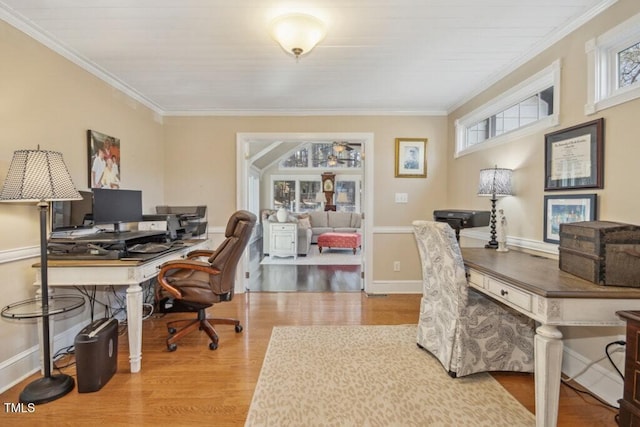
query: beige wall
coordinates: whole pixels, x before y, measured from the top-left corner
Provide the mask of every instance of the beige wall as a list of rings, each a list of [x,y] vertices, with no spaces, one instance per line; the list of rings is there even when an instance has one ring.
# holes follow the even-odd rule
[[[80,189],[88,188],[87,129],[94,129],[120,138],[122,146],[122,175],[123,187],[143,190],[146,211],[164,201],[163,176],[164,155],[162,125],[155,120],[153,112],[0,20],[0,50],[2,57],[0,65],[0,175],[3,181],[15,150],[40,148],[62,152],[76,186]],[[21,250],[38,254],[39,240],[38,214],[35,204],[1,203],[0,208],[0,274],[1,280],[0,307],[33,296],[34,270],[30,267],[37,258],[15,261]],[[0,329],[0,361],[5,361],[37,344],[37,332],[33,323],[14,323],[3,320]],[[55,325],[57,333],[67,326],[78,322],[81,315],[86,319],[86,313]]]
[[[366,193],[374,196],[374,231],[380,227],[408,227],[414,219],[431,217],[432,210],[444,207],[447,195],[447,158],[446,117],[400,116],[367,117],[363,116],[337,117],[170,117],[165,119],[166,158],[165,175],[166,199],[174,203],[202,203],[218,207],[209,213],[209,222],[220,227],[236,206],[236,133],[280,133],[365,132],[374,134],[374,183],[364,183]],[[416,279],[421,272],[415,266],[418,259],[415,244],[400,233],[385,234],[382,241],[378,242],[378,236],[374,236],[374,268],[372,280],[399,280]],[[394,178],[395,141],[397,137],[428,138],[427,178]],[[412,259],[399,273],[392,271],[392,262],[375,262],[384,259]],[[395,192],[408,193],[409,204],[394,204]],[[184,191],[185,186],[195,186],[196,191]],[[189,151],[192,161],[186,161]]]
[[[640,10],[637,0],[621,0],[612,7],[447,117],[365,116],[341,117],[164,117],[164,124],[157,121],[153,112],[5,23],[0,22],[0,50],[3,54],[0,70],[0,176],[4,177],[14,150],[35,147],[62,151],[77,186],[86,189],[87,177],[86,129],[94,129],[120,138],[122,142],[122,175],[124,187],[143,190],[145,212],[152,212],[155,204],[208,204],[210,225],[221,227],[236,206],[236,133],[241,132],[365,132],[374,134],[374,180],[364,188],[374,196],[374,264],[372,281],[419,281],[420,271],[415,244],[409,231],[412,219],[431,217],[432,210],[440,208],[488,209],[488,200],[475,196],[478,170],[495,164],[515,169],[517,196],[500,201],[509,215],[511,236],[540,242],[542,238],[544,132],[498,147],[454,160],[453,121],[560,58],[563,64],[562,81],[561,124],[551,131],[601,117],[605,117],[605,188],[597,191],[600,198],[600,218],[639,224],[640,200],[633,184],[640,181],[640,171],[637,165],[640,149],[635,132],[640,111],[638,100],[606,110],[593,116],[584,116],[583,109],[586,99],[586,70],[585,41],[603,32]],[[0,254],[38,246],[36,210],[33,206],[2,204],[0,208]],[[398,137],[428,137],[428,177],[424,179],[394,178],[394,139]],[[33,294],[33,259],[0,263],[0,277],[4,278],[0,307]],[[565,331],[571,348],[592,361],[602,357],[602,341],[621,330],[603,331],[594,328],[575,328]],[[3,321],[0,337],[5,344],[0,350],[1,362],[35,345],[37,335],[32,328]],[[394,204],[395,192],[408,193],[409,204]],[[392,272],[393,260],[402,261],[402,271]]]
[[[504,208],[509,221],[509,235],[540,242],[543,234],[543,202],[545,194],[565,194],[598,193],[599,219],[640,224],[640,199],[638,192],[640,147],[636,131],[640,114],[640,98],[588,116],[583,113],[587,99],[587,66],[585,48],[586,41],[603,33],[631,16],[640,12],[640,3],[636,0],[620,0],[609,9],[562,40],[484,92],[449,115],[448,178],[451,204],[458,207],[469,206],[480,209],[489,209],[489,200],[475,196],[479,169],[496,165],[514,169],[515,197],[504,198],[497,203]],[[562,61],[560,124],[555,127],[504,145],[454,159],[454,121],[547,66],[557,59]],[[544,134],[599,118],[605,119],[604,189],[544,193]],[[625,332],[623,328],[564,328],[565,342],[570,349],[590,361],[604,357],[604,346]],[[599,365],[612,372],[607,361]],[[619,366],[623,366],[622,357],[618,357]]]

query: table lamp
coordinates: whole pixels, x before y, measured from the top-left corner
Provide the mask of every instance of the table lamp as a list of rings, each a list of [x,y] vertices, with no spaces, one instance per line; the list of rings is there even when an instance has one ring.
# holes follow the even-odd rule
[[[40,212],[41,293],[42,316],[42,335],[44,376],[28,384],[20,395],[20,402],[39,404],[55,400],[65,395],[73,389],[75,384],[73,378],[67,374],[52,375],[51,370],[49,312],[47,248],[47,214],[50,201],[78,200],[82,198],[73,183],[71,177],[63,160],[62,153],[42,150],[21,150],[15,151],[2,189],[0,193],[0,202],[36,202]]]
[[[512,195],[512,169],[498,168],[496,165],[493,169],[481,169],[478,190],[478,196],[491,196],[491,215],[490,219],[491,237],[490,241],[485,246],[485,248],[498,249],[498,242],[496,239],[496,206],[497,198],[505,196]]]
[[[315,202],[320,206],[320,210],[323,211],[324,209],[324,205],[326,197],[325,196],[324,192],[320,191],[316,193]]]

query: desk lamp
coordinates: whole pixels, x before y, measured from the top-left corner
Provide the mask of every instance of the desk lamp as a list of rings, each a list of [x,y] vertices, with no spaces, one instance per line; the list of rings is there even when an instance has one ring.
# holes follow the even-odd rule
[[[491,196],[491,214],[490,218],[491,238],[489,242],[485,245],[485,248],[498,249],[498,244],[496,237],[496,206],[497,198],[505,196],[512,195],[512,169],[498,168],[496,165],[493,169],[481,169],[478,190],[478,196]]]
[[[0,201],[27,202],[36,202],[40,212],[41,287],[42,321],[42,332],[44,376],[28,384],[20,395],[20,402],[39,404],[55,400],[65,395],[73,389],[75,384],[73,378],[65,374],[52,375],[51,370],[49,312],[47,248],[47,213],[50,201],[78,200],[82,198],[73,183],[71,177],[63,160],[62,153],[42,150],[21,150],[15,151],[0,196]]]

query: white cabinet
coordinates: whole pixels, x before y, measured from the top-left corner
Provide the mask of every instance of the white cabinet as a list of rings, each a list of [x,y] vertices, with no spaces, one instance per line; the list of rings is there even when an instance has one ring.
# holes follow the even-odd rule
[[[276,256],[279,257],[286,257],[293,256],[295,259],[297,255],[297,224],[293,223],[270,223],[270,242],[269,255],[272,257]]]

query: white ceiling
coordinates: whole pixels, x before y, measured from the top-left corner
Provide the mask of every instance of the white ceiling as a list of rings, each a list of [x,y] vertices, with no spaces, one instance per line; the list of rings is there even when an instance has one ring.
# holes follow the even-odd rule
[[[445,114],[556,40],[606,8],[617,0],[318,0],[314,1],[240,0],[0,0],[0,17],[162,114]],[[271,18],[286,12],[313,13],[327,23],[327,36],[313,51],[298,60],[284,52],[267,32]]]

